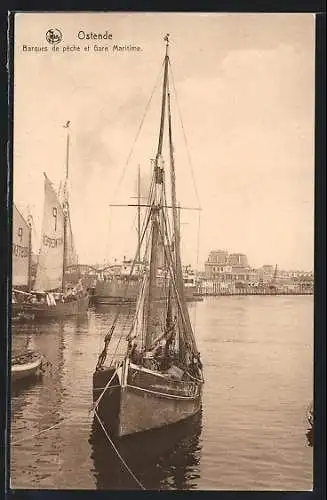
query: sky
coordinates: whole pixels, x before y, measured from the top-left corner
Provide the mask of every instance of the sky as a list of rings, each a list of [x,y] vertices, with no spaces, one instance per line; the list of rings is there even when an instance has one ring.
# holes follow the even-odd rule
[[[178,199],[182,206],[201,207],[201,211],[183,211],[181,217],[183,263],[202,268],[211,250],[220,249],[247,254],[250,265],[278,264],[279,268],[313,270],[314,251],[314,16],[310,14],[178,14],[66,13],[16,14],[15,29],[14,83],[14,202],[23,213],[32,212],[35,226],[34,245],[37,250],[41,230],[43,197],[43,171],[57,187],[65,172],[65,122],[70,119],[70,190],[72,223],[80,263],[101,263],[134,256],[136,248],[136,209],[129,207],[110,207],[110,204],[135,203],[137,170],[140,164],[143,194],[145,194],[158,139],[161,92],[161,71],[165,48],[163,36],[170,32],[170,54],[175,93],[171,81],[174,141]],[[59,28],[64,36],[55,53],[44,37],[49,28]],[[112,41],[79,40],[78,31],[101,33],[112,33]],[[141,46],[138,52],[112,52],[113,44]],[[47,52],[24,51],[22,46],[47,47]],[[95,51],[95,46],[108,46],[108,52]],[[75,45],[80,47],[80,52],[62,49]],[[154,89],[151,105],[146,108]],[[146,109],[143,125],[138,133]]]

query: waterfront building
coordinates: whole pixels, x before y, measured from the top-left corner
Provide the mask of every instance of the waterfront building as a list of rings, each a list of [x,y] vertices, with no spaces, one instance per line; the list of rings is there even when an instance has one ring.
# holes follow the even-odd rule
[[[225,273],[227,274],[231,274],[231,267],[228,263],[228,252],[225,250],[216,250],[210,252],[207,260],[205,263],[205,278],[210,279],[215,279]]]
[[[246,255],[241,253],[236,253],[230,254],[225,250],[214,250],[216,251],[211,251],[205,264],[205,273],[206,287],[213,288],[214,292],[226,291],[233,292],[237,286],[244,286],[249,280],[253,278],[251,269],[248,264],[248,260]],[[213,282],[211,287],[208,282]]]
[[[314,278],[312,272],[280,270],[277,265],[266,264],[259,268],[253,268],[249,265],[248,260],[246,255],[241,253],[229,253],[224,250],[216,250],[210,252],[204,267],[205,269],[202,278],[202,287],[205,293],[214,294],[230,294],[244,292],[248,289],[263,289],[269,290],[273,289],[277,290],[281,293],[291,293],[312,292],[314,288]]]
[[[245,268],[249,267],[248,266],[248,260],[246,255],[241,253],[233,253],[228,256],[228,263],[233,266],[239,266]]]
[[[210,252],[208,258],[207,263],[210,264],[214,265],[215,264],[227,264],[228,260],[228,251],[224,250],[216,250]]]
[[[219,264],[221,265],[207,265],[206,267],[205,276],[207,279],[211,279],[221,281],[232,281],[232,266],[228,265],[223,265]]]

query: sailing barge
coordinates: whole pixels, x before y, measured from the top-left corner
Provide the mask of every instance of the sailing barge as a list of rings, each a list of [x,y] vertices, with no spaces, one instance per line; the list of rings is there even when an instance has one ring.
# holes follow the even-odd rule
[[[138,296],[135,315],[129,332],[125,340],[125,349],[122,359],[114,356],[110,364],[105,365],[109,343],[113,341],[120,312],[119,308],[108,333],[93,376],[93,393],[95,418],[103,429],[118,438],[176,423],[194,415],[200,410],[203,380],[203,370],[186,303],[180,249],[180,233],[176,195],[175,162],[173,144],[171,106],[169,83],[170,59],[168,53],[169,40],[167,34],[164,62],[163,85],[159,136],[156,154],[152,166],[152,180],[147,202],[143,230],[134,261],[139,257],[140,248],[145,240],[145,252],[144,261],[149,262],[149,268],[145,272]],[[165,300],[163,304],[159,304],[154,298],[157,287],[159,255],[164,252],[166,273],[164,286]],[[163,143],[166,121],[168,121],[169,169],[166,169],[163,156]],[[168,174],[170,178],[170,199],[168,200],[166,187]]]
[[[32,289],[25,293],[14,290],[15,300],[12,305],[13,313],[21,313],[30,315],[35,318],[53,318],[80,314],[87,311],[89,303],[89,297],[81,282],[76,285],[66,283],[66,268],[77,263],[77,257],[73,240],[68,193],[69,128],[69,121],[66,126],[67,132],[67,142],[66,175],[62,192],[62,201],[47,176],[44,172],[44,208],[43,213],[42,236],[35,281]],[[31,284],[29,265],[28,270],[29,276],[28,280]],[[29,248],[31,253],[31,244]]]

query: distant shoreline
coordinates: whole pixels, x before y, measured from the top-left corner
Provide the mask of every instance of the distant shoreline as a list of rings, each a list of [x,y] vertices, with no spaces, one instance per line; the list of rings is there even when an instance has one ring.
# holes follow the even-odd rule
[[[229,292],[225,292],[219,291],[221,292],[204,292],[195,294],[202,297],[217,296],[252,296],[256,295],[263,296],[297,296],[314,295],[314,291],[282,291],[278,292],[272,291],[245,291]]]

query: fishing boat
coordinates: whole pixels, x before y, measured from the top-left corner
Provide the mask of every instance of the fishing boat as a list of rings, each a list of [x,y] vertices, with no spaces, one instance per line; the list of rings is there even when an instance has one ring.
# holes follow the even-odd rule
[[[142,277],[145,267],[142,262],[134,264],[132,259],[130,260],[124,259],[121,265],[113,265],[107,274],[96,281],[94,293],[94,300],[97,305],[106,305],[110,304],[115,305],[125,304],[132,305],[136,305],[137,299],[142,283]],[[185,298],[187,302],[199,301],[203,300],[200,290],[200,285],[193,272],[188,269],[184,269],[183,277],[185,288]],[[165,300],[165,291],[163,286],[162,288],[158,282],[158,287],[156,291],[156,296],[157,300],[161,301]],[[129,281],[128,287],[126,291],[126,281]],[[133,272],[130,271],[133,265]]]
[[[121,264],[116,263],[108,268],[108,272],[97,279],[94,294],[94,302],[99,305],[118,304],[136,305],[137,299],[142,283],[142,278],[146,265],[138,255],[136,263],[131,259],[124,258]],[[198,293],[200,287],[196,280],[188,265],[184,270],[183,275],[185,286],[185,296],[187,301],[194,301],[203,300]],[[141,202],[140,167],[138,167],[137,190],[137,205],[132,204],[123,206],[137,206],[137,227],[138,243],[140,242],[141,236]],[[160,280],[157,280],[157,288],[155,294],[157,300],[165,300],[165,291]],[[161,272],[165,264],[164,254],[161,250],[158,267]],[[121,207],[121,205],[110,205],[112,206]],[[126,281],[130,282],[126,288]]]
[[[42,362],[42,355],[34,351],[28,351],[24,353],[13,357],[11,364],[11,378],[12,382],[32,377],[40,373]]]
[[[68,316],[86,312],[89,304],[89,296],[80,280],[77,284],[67,283],[67,267],[77,264],[77,256],[74,245],[70,214],[70,209],[68,193],[68,186],[69,136],[69,122],[67,122],[66,174],[61,193],[56,191],[49,178],[44,172],[44,203],[41,242],[38,260],[36,276],[32,290],[23,293],[20,300],[13,305],[13,311],[18,310],[23,313],[32,315],[35,319]]]
[[[165,38],[166,50],[163,67],[163,83],[159,137],[155,158],[152,162],[152,181],[147,200],[142,233],[135,257],[135,262],[143,242],[145,248],[144,261],[150,264],[144,272],[133,319],[126,336],[119,332],[120,308],[116,314],[104,341],[104,348],[99,356],[93,377],[93,408],[96,420],[105,432],[119,438],[124,438],[139,433],[177,423],[197,414],[201,410],[202,387],[204,382],[202,365],[186,303],[180,247],[179,207],[176,201],[176,183],[169,76],[170,59],[168,54],[169,40],[168,34]],[[121,356],[114,355],[110,363],[106,364],[109,346],[117,337],[118,330],[118,346],[123,339],[123,351]],[[168,146],[169,169],[164,163],[163,144],[166,120],[168,123]],[[165,303],[159,303],[155,296],[158,280],[162,281],[161,285],[165,293]],[[162,250],[165,258],[164,273],[160,275],[158,267]],[[165,189],[169,178],[170,197]]]

